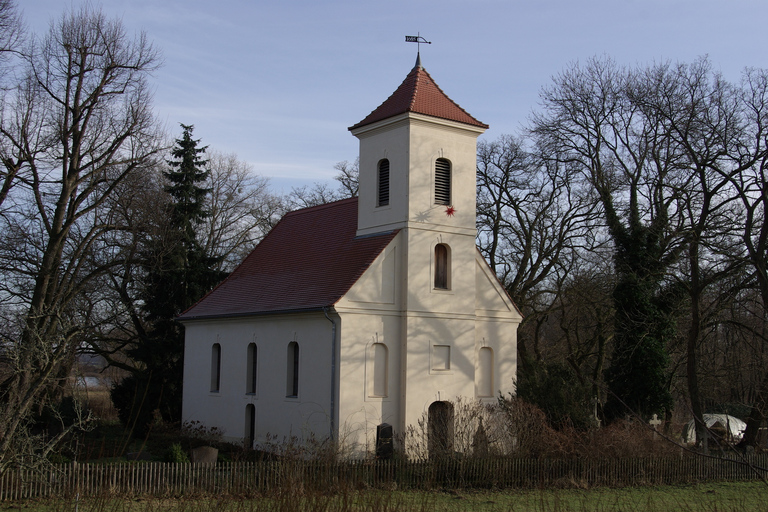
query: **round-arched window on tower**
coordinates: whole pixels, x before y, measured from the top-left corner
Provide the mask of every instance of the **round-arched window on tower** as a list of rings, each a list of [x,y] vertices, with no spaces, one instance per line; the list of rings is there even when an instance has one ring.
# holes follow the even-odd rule
[[[445,244],[438,244],[435,246],[434,261],[434,289],[450,289],[450,252],[449,247]]]

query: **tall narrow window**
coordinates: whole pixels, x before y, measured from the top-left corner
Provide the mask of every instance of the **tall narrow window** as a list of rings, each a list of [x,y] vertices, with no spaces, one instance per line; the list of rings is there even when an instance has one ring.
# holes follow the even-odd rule
[[[219,343],[215,343],[212,347],[211,366],[211,384],[210,388],[211,392],[219,392],[220,388],[221,372],[221,347]]]
[[[435,204],[440,205],[451,205],[451,164],[447,159],[441,158],[437,158],[435,165]]]
[[[287,359],[287,382],[286,395],[289,397],[298,397],[299,375],[299,347],[297,342],[290,342],[288,346]]]
[[[444,244],[437,244],[435,247],[434,270],[434,288],[439,289],[449,289],[449,277],[450,255],[448,246]]]
[[[389,205],[389,163],[388,159],[383,159],[379,161],[378,168],[378,185],[377,206],[384,206]]]
[[[257,387],[257,365],[258,361],[257,356],[257,347],[255,343],[249,343],[247,350],[247,372],[246,393],[255,394]]]
[[[477,393],[479,397],[493,397],[493,352],[491,348],[487,347],[480,347],[478,354],[478,360],[476,381]]]
[[[247,450],[253,449],[253,445],[255,438],[255,425],[256,421],[255,414],[255,406],[252,404],[247,404],[245,412],[245,428],[244,445]]]

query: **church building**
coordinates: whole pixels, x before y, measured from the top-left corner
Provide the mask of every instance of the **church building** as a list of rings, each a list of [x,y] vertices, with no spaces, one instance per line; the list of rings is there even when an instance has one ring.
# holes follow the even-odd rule
[[[348,452],[360,457],[373,453],[378,427],[388,423],[396,435],[425,417],[431,426],[451,422],[456,398],[493,402],[499,394],[513,392],[516,369],[516,332],[522,316],[476,247],[476,138],[488,128],[455,103],[440,89],[419,60],[391,97],[349,130],[359,139],[359,197],[295,211],[286,215],[229,277],[179,318],[186,328],[183,400],[183,419],[221,430],[225,439],[255,446],[269,438],[331,438],[344,444]],[[442,435],[450,436],[450,425]],[[440,441],[450,447],[451,439]]]

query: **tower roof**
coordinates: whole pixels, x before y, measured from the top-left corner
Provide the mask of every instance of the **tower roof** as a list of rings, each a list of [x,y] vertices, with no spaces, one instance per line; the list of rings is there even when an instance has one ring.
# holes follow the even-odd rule
[[[417,58],[416,64],[398,88],[392,95],[360,122],[350,127],[351,130],[408,112],[416,113],[466,124],[487,129],[488,125],[477,120],[445,94],[421,65],[420,58]]]

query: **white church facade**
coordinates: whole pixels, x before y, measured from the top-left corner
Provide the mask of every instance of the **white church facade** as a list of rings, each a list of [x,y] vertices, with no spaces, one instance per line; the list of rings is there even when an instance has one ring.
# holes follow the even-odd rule
[[[338,440],[359,457],[373,452],[378,425],[389,424],[397,435],[424,417],[430,422],[450,421],[456,397],[491,401],[514,390],[517,351],[516,332],[522,317],[476,247],[476,138],[488,129],[445,95],[418,61],[396,92],[350,131],[360,140],[359,197],[288,213],[228,278],[180,317],[186,328],[183,401],[183,420],[218,428],[228,440],[255,446],[269,438],[313,436]]]

